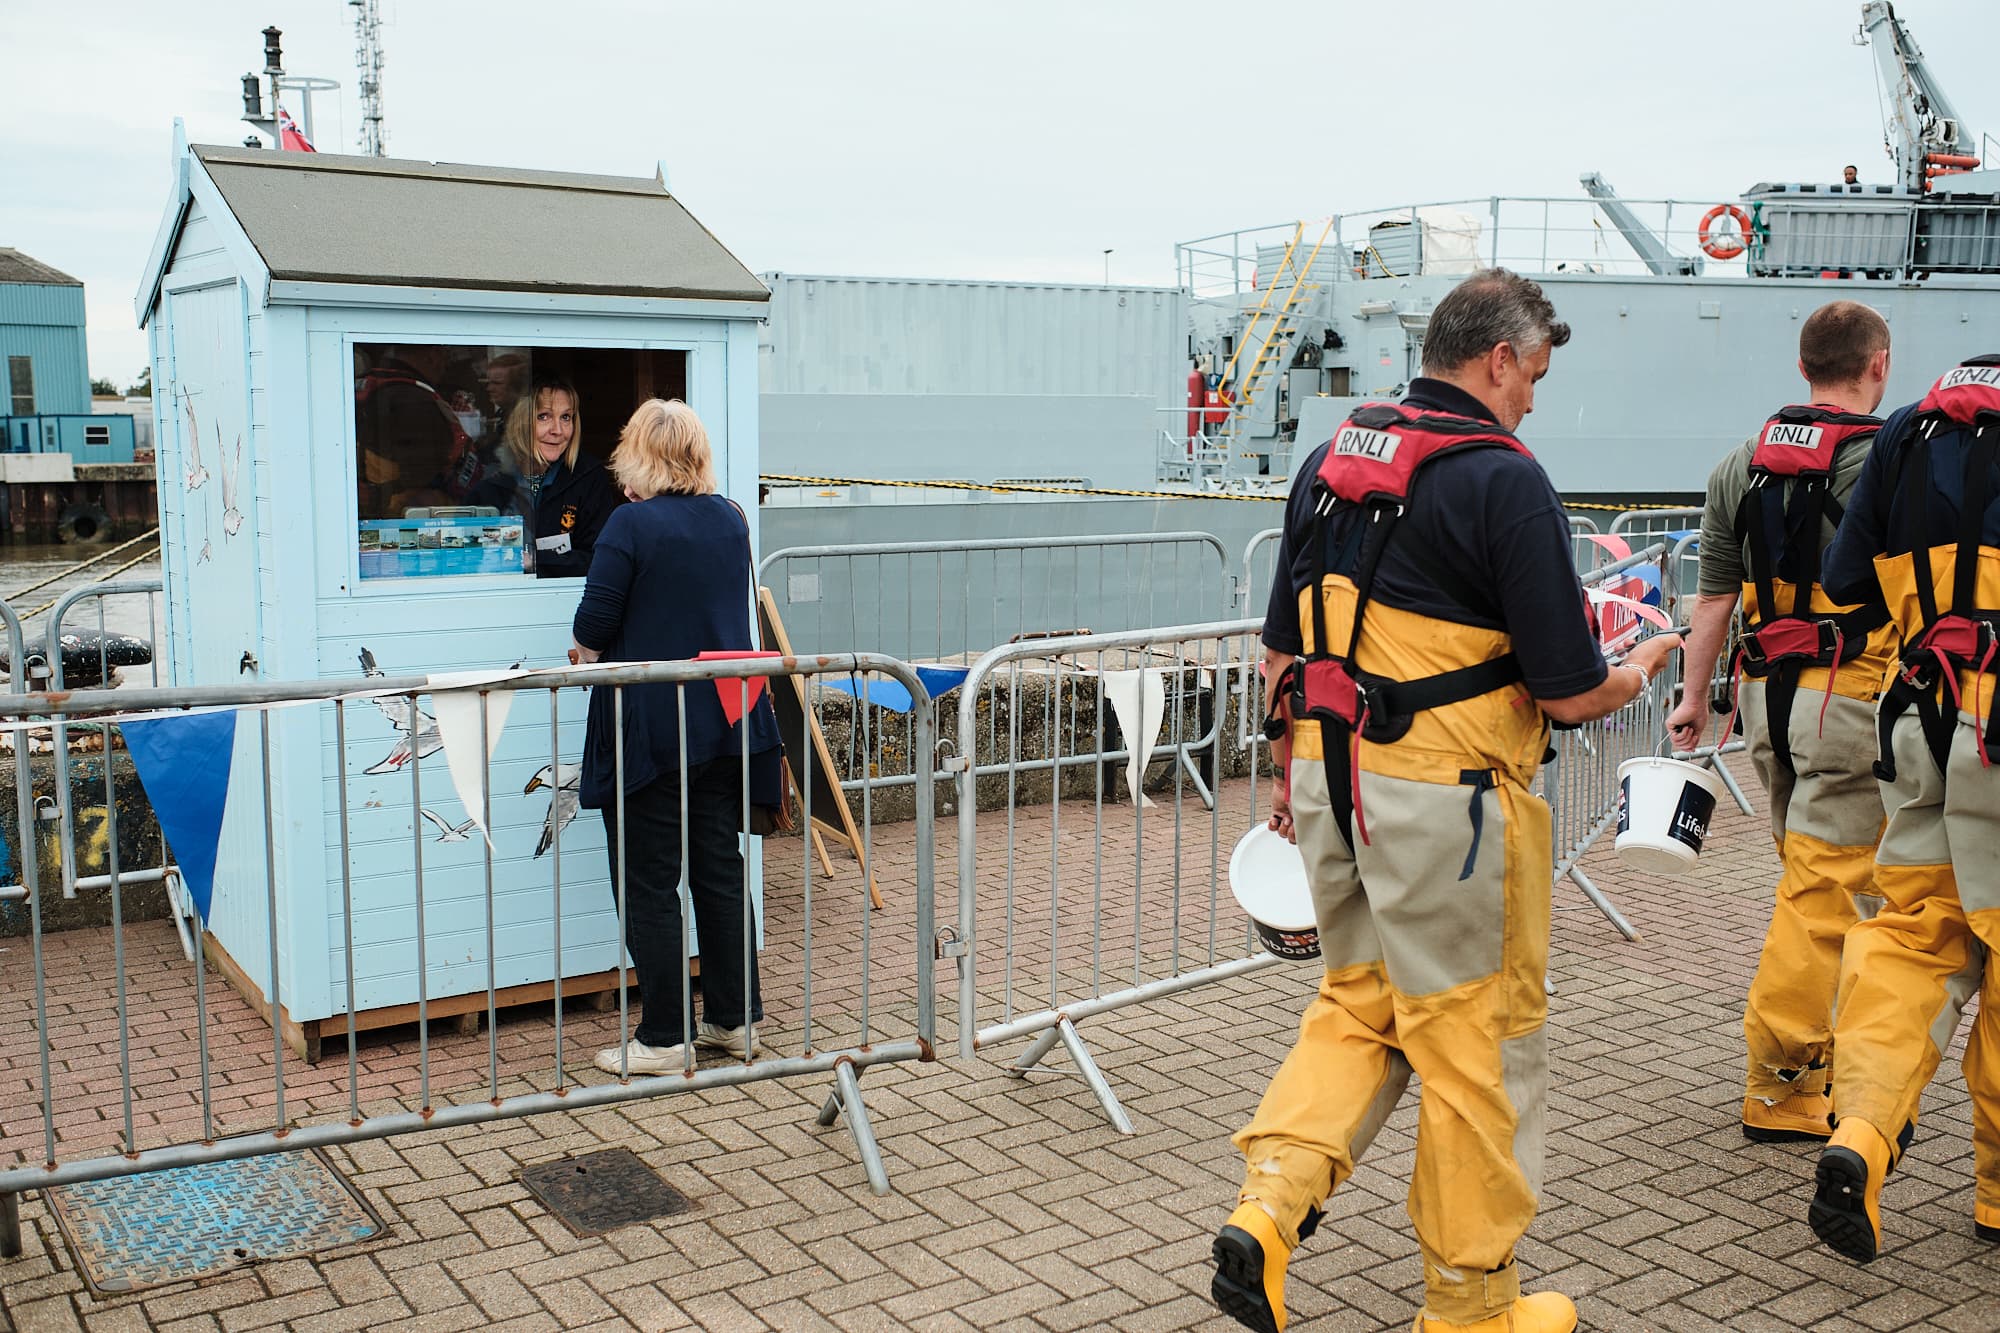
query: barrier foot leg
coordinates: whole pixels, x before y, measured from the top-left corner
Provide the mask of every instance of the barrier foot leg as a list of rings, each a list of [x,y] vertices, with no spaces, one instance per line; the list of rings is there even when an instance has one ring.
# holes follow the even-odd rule
[[[1730,792],[1742,813],[1749,816],[1752,812],[1752,807],[1745,793],[1731,771],[1723,761],[1719,753],[1710,758],[1714,770]]]
[[[0,1194],[0,1258],[19,1258],[23,1252],[18,1193]]]
[[[1005,1071],[1012,1077],[1021,1078],[1047,1056],[1058,1040],[1060,1035],[1057,1028],[1052,1027],[1037,1034],[1033,1042],[1016,1062]]]
[[[819,1124],[824,1127],[832,1124],[836,1115],[844,1111],[849,1129],[864,1167],[872,1192],[881,1197],[891,1192],[883,1161],[863,1102],[857,1074],[852,1064],[842,1063],[835,1068],[836,1089],[820,1113]]]
[[[1607,896],[1580,870],[1572,868],[1568,873],[1589,900],[1628,941],[1636,942],[1641,939],[1640,933],[1623,915]]]
[[[1200,770],[1200,766],[1191,752],[1182,751],[1180,762],[1204,808],[1208,810],[1214,810],[1215,798]]]
[[[1064,1016],[1054,1030],[1098,1100],[1109,1121],[1118,1132],[1128,1136],[1134,1134],[1134,1128],[1110,1086],[1069,1019]]]

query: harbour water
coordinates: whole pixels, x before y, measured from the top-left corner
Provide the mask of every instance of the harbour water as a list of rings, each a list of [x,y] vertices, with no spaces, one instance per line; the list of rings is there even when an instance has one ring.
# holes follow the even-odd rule
[[[71,593],[93,586],[109,590],[161,579],[161,563],[156,549],[149,540],[78,569],[80,563],[108,553],[112,548],[71,545],[17,546],[0,549],[0,595],[23,620],[24,635],[31,641],[46,634],[54,606]],[[66,632],[102,631],[139,637],[154,644],[156,656],[163,655],[165,631],[160,595],[111,595],[86,599],[65,612],[64,628]],[[151,683],[151,667],[130,667],[122,671],[122,680]]]

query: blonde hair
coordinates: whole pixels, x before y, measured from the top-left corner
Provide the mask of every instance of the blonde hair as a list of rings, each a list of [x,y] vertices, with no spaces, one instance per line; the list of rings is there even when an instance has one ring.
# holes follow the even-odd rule
[[[580,400],[573,386],[563,380],[538,380],[531,392],[523,394],[514,404],[505,427],[505,446],[518,475],[525,477],[539,476],[545,468],[539,457],[535,442],[535,419],[543,397],[560,392],[568,398],[573,422],[572,436],[561,462],[573,471],[579,454],[582,435]]]
[[[702,495],[718,492],[708,434],[699,417],[684,401],[653,399],[640,404],[620,433],[619,442],[610,459],[610,467],[618,482],[636,499],[644,500],[663,493]]]

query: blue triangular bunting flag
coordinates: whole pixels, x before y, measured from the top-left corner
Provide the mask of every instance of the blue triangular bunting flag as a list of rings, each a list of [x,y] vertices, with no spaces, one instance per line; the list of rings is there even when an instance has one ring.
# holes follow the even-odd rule
[[[211,903],[220,833],[228,794],[237,715],[231,710],[123,722],[120,727],[136,770],[199,917],[206,924]]]

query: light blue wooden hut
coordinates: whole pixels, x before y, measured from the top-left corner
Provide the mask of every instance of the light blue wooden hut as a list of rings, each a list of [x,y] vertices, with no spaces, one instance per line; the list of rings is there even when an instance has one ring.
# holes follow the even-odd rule
[[[388,348],[438,367],[438,395],[469,437],[500,428],[504,393],[531,371],[554,368],[580,385],[585,447],[604,454],[630,409],[646,396],[684,396],[707,422],[723,487],[757,521],[757,324],[768,308],[765,287],[656,180],[187,145],[176,127],[172,192],[135,302],[152,354],[170,680],[176,686],[360,676],[363,648],[390,675],[562,664],[582,582],[521,573],[521,535],[501,521],[443,513],[433,525],[366,522],[357,449],[357,377]],[[487,982],[486,883],[480,837],[452,837],[466,818],[439,755],[395,765],[397,731],[385,709],[347,705],[354,988],[348,994],[334,717],[326,706],[241,714],[209,929],[223,969],[259,1004],[272,992],[260,728],[269,725],[279,973],[275,1019],[302,1053],[345,1026],[350,1009],[367,1026],[411,1019],[418,994],[415,868],[421,832],[428,991],[434,1015],[483,1008]],[[543,764],[580,757],[583,697],[568,691],[552,720],[548,691],[519,696],[494,762],[494,973],[505,1000],[544,996],[560,970],[572,991],[610,985],[622,960],[599,820],[589,813],[566,827],[561,843],[562,959],[553,948],[555,857],[535,853],[551,803],[547,787],[524,791]],[[422,784],[422,815],[413,800],[411,766]]]

